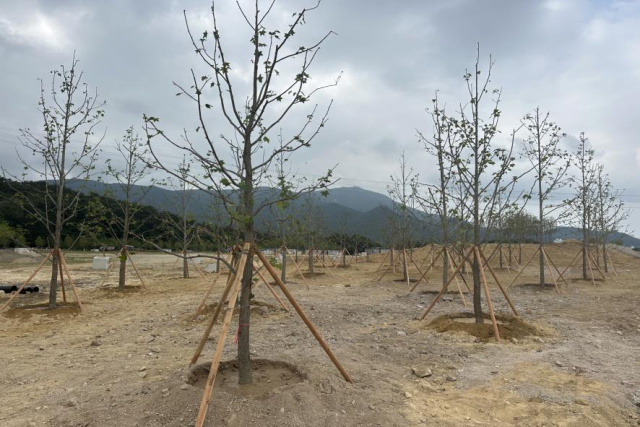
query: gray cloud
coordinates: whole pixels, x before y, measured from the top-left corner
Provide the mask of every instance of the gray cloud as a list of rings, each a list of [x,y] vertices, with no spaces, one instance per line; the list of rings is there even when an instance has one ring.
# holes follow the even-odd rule
[[[552,0],[535,2],[453,0],[449,1],[351,1],[325,0],[300,33],[299,44],[307,44],[332,29],[339,35],[328,38],[311,73],[318,83],[327,82],[344,71],[342,82],[317,98],[324,105],[334,98],[329,125],[312,146],[292,159],[298,170],[313,177],[338,162],[342,185],[356,185],[383,192],[403,150],[422,179],[434,179],[434,164],[417,141],[415,128],[428,132],[428,119],[424,111],[437,88],[451,110],[465,100],[463,71],[474,64],[476,42],[480,42],[484,62],[490,52],[496,61],[492,84],[503,89],[503,135],[519,123],[520,118],[537,106],[550,111],[553,118],[573,138],[585,130],[616,186],[626,188],[632,228],[640,231],[640,186],[636,178],[640,163],[637,114],[640,95],[640,3],[633,1]],[[37,1],[0,0],[0,55],[4,69],[0,81],[0,152],[5,167],[11,167],[18,127],[38,127],[37,101],[39,77],[48,78],[48,71],[69,62],[75,48],[88,83],[98,88],[107,105],[105,121],[108,145],[130,125],[140,128],[143,112],[160,118],[167,131],[177,136],[182,128],[193,129],[197,126],[192,105],[182,97],[176,99],[172,81],[189,84],[189,69],[204,71],[190,45],[183,23],[182,10],[186,8],[196,34],[211,26],[208,0],[152,1],[117,0],[98,2],[75,0]],[[248,34],[233,2],[219,2],[223,38],[239,78],[247,67]],[[282,25],[303,2],[290,0],[277,2],[271,24]],[[282,127],[287,133],[307,111],[300,111]],[[164,149],[169,163],[176,164],[182,154]]]

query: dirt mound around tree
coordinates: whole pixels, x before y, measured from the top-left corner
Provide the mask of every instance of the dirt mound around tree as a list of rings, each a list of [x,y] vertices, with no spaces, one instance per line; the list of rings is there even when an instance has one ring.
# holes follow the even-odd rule
[[[48,309],[48,303],[43,303],[23,305],[16,306],[9,309],[4,312],[3,315],[9,318],[29,319],[34,315],[41,315],[55,318],[72,316],[76,316],[80,313],[80,309],[75,301],[68,302],[58,302],[55,309]]]
[[[214,386],[214,390],[221,390],[240,397],[263,397],[275,389],[302,382],[307,379],[307,375],[303,373],[294,365],[285,362],[262,359],[254,359],[251,363],[253,383],[245,385],[238,385],[238,365],[236,360],[221,362],[219,367]],[[204,389],[210,371],[211,363],[202,363],[191,368],[187,375],[187,383],[195,387]]]
[[[440,316],[436,318],[427,325],[427,328],[435,330],[441,333],[449,332],[456,333],[465,333],[476,337],[483,341],[489,341],[495,339],[492,325],[489,314],[484,314],[485,322],[481,324],[475,323],[475,318],[473,313],[455,313]],[[546,331],[542,328],[526,322],[520,318],[508,315],[496,314],[496,319],[500,336],[502,340],[523,339],[529,337],[540,337],[548,335],[548,331]]]

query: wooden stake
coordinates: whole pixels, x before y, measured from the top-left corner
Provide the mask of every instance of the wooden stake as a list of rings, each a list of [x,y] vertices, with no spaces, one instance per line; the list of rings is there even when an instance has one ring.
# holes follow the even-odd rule
[[[523,272],[533,259],[540,249],[540,247],[539,246],[536,250],[521,269],[516,276],[512,281],[507,287],[508,288],[510,288],[516,281],[521,274]]]
[[[569,264],[563,271],[561,274],[564,275],[564,274],[573,264],[578,257],[583,251],[582,247],[578,253],[577,253]]]
[[[1,313],[11,302],[23,289],[27,284],[31,282],[31,281],[41,269],[50,257],[52,257],[53,249],[43,260],[38,266],[35,270],[21,285],[16,292],[12,294],[7,302],[0,308]]]
[[[113,265],[110,260],[110,257],[109,259],[109,263],[105,276],[99,286],[100,289],[104,284],[108,278]]]
[[[407,255],[406,250],[404,247],[402,252],[403,254],[403,267],[404,271],[406,274],[406,282],[408,288],[410,286],[409,271],[407,260]]]
[[[179,262],[180,258],[176,257],[176,258],[172,265],[170,265],[166,274],[163,280],[166,280],[171,272],[171,268],[174,267]]]
[[[554,283],[555,288],[557,293],[560,293],[555,276],[550,262],[547,256],[546,251],[544,251],[544,249],[541,245],[541,249],[543,256],[547,263],[549,267],[549,270],[552,276]]]
[[[461,299],[465,308],[468,306],[456,274],[454,281],[455,280]],[[453,264],[451,258],[447,249],[445,247],[443,257],[445,256],[447,257],[449,261],[448,266],[449,264],[449,274],[451,274],[453,270]]]
[[[210,321],[206,328],[204,333],[193,356],[189,365],[190,366],[194,365],[197,361],[204,347],[214,325],[221,311],[222,307],[226,300],[228,296],[238,272],[238,263],[231,263],[234,264],[235,273],[230,271],[226,285],[221,296]]]
[[[488,262],[487,261],[487,265],[491,274],[500,290],[508,303],[513,312],[516,317],[520,317],[516,309],[514,304],[512,302],[506,291],[502,286],[495,272]],[[478,253],[480,254],[483,259],[484,255],[480,249],[478,249]]]
[[[128,250],[125,247],[125,252],[128,259],[130,260],[135,272],[144,288],[147,289],[147,287],[135,264]]]
[[[65,289],[64,284],[64,279],[62,263],[61,259],[59,257],[58,262],[58,264],[60,276],[60,284],[63,298],[63,302],[67,302]]]
[[[201,278],[205,278],[205,277],[204,273],[200,270],[196,262],[195,263],[195,259],[191,258],[190,260],[191,260],[193,265],[201,277]]]
[[[547,258],[547,259],[555,269],[559,276],[568,288],[569,285],[567,281],[565,279],[563,275],[562,275],[550,256],[548,254],[544,246],[542,246],[541,249],[545,254]]]
[[[462,280],[465,285],[466,289],[467,287],[468,292],[472,293],[473,292],[471,288],[469,286],[466,280],[466,279],[462,273],[463,272],[459,272],[458,274]],[[453,267],[457,268],[458,266],[454,259],[450,254],[448,250],[447,249],[447,254],[451,263],[452,263]]]
[[[590,258],[591,259],[594,266],[600,274],[605,281],[606,279],[606,277],[602,271],[599,266],[596,262],[590,250],[586,253],[588,253]]]
[[[347,382],[354,382],[335,356],[320,334],[305,314],[301,307],[293,297],[287,288],[263,254],[255,247],[255,252],[258,257],[266,268],[269,273],[279,286],[289,301],[310,331],[314,336],[323,349]]]
[[[222,271],[220,270],[215,275],[211,284],[205,293],[205,294],[200,304],[191,319],[193,321],[196,319],[200,312],[204,307],[208,298],[214,287],[216,282],[220,276]]]
[[[77,303],[80,313],[83,309],[81,301],[77,292],[77,290],[71,278],[71,276],[68,267],[66,263],[66,260],[61,250],[59,248],[58,250],[59,256],[67,276],[68,282],[71,288]]]
[[[397,260],[394,259],[394,262],[389,264],[383,273],[379,278],[377,281],[380,282],[382,279],[389,271],[394,265]],[[394,270],[395,272],[395,269]]]
[[[587,256],[587,264],[589,268],[591,276],[591,278],[593,286],[595,286],[596,285],[592,267],[591,264],[591,258],[589,255],[588,257],[589,251],[588,247],[586,251],[587,252],[583,251]]]
[[[289,312],[288,308],[286,306],[276,293],[271,285],[269,284],[260,271],[257,271],[258,274],[260,278],[271,293],[285,311]]]
[[[613,260],[610,254],[607,246],[605,246],[605,252],[607,256],[607,260],[609,261],[613,269],[616,276],[618,276],[617,270],[613,262]]]
[[[486,266],[496,253],[500,247],[500,245],[497,245],[492,252],[488,258],[489,259],[485,258],[486,260],[484,264],[479,264],[484,266],[482,267],[485,268],[486,268]],[[481,248],[480,250],[482,250]]]
[[[463,263],[461,263],[456,269],[449,279],[443,286],[440,292],[439,292],[431,303],[423,313],[419,319],[420,320],[424,320],[428,314],[435,305],[440,298],[446,291],[449,285],[453,280],[456,274],[461,270]],[[468,251],[469,255],[473,250],[473,248]],[[433,260],[432,263],[433,266]]]
[[[309,284],[304,276],[301,271],[298,265],[293,257],[289,252],[288,248],[285,247],[286,250],[289,255],[290,256],[297,271],[300,276],[305,284],[308,290],[310,289]]]
[[[214,354],[210,370],[205,387],[198,414],[195,425],[197,427],[202,427],[204,422],[213,390],[213,387],[218,370],[229,328],[233,315],[234,307],[238,297],[241,285],[241,280],[242,276],[240,272],[244,272],[244,267],[246,263],[248,254],[247,254],[251,247],[249,243],[245,243],[243,251],[237,270],[238,274],[235,275],[224,318],[219,337]]]
[[[496,319],[489,291],[489,289],[484,272],[484,268],[480,268],[480,274],[482,283],[485,293],[485,295],[489,312],[492,323],[495,339],[496,337],[496,342],[500,342],[500,337]],[[482,265],[479,247],[475,246],[475,254],[478,265]]]
[[[434,265],[444,248],[440,250],[435,258],[432,258],[432,260],[429,266],[410,290],[410,292],[413,292],[421,281],[426,278],[426,275]]]

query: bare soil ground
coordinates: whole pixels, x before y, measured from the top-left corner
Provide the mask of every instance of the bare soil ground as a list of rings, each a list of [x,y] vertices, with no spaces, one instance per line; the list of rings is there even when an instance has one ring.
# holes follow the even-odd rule
[[[380,255],[346,268],[317,269],[326,273],[309,277],[310,290],[292,275],[290,289],[355,381],[347,384],[293,310],[283,311],[264,285],[256,290],[257,309],[252,311],[252,348],[255,384],[239,387],[234,363],[237,317],[233,320],[207,419],[209,426],[639,426],[640,380],[640,261],[634,253],[612,252],[619,276],[612,273],[596,284],[580,280],[577,267],[567,273],[574,279],[557,294],[554,287],[512,286],[509,293],[522,318],[514,323],[507,305],[489,276],[491,295],[502,327],[515,332],[498,344],[492,338],[489,322],[480,328],[456,313],[471,313],[463,306],[455,286],[422,322],[416,320],[440,289],[441,269],[428,273],[429,286],[421,282],[412,294],[393,272],[378,283]],[[195,321],[190,320],[213,276],[182,278],[172,256],[159,254],[134,254],[149,290],[144,290],[131,271],[126,292],[115,291],[116,272],[100,287],[105,273],[91,270],[91,253],[69,253],[68,262],[85,308],[80,314],[69,291],[69,303],[54,311],[46,310],[48,269],[35,278],[35,284],[45,287],[41,294],[19,295],[0,316],[0,425],[4,427],[33,426],[188,426],[194,423],[219,328],[215,328],[197,366],[190,371],[187,366],[211,312],[207,310]],[[38,260],[26,262],[24,257],[0,257],[3,284],[18,284],[32,272]],[[576,244],[549,245],[548,252],[562,269],[579,249]],[[528,266],[518,283],[536,283],[537,266]],[[504,269],[496,272],[503,283],[508,285],[517,272]],[[212,305],[218,298],[225,280],[220,280],[208,302]],[[423,249],[413,252],[418,265],[428,252]],[[527,245],[523,260],[536,248]],[[9,297],[0,292],[0,306]]]

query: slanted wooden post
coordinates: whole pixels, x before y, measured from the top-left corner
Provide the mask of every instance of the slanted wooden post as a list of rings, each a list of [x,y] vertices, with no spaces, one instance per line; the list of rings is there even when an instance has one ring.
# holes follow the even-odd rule
[[[60,284],[63,298],[63,302],[67,302],[66,294],[64,284],[64,277],[62,263],[61,259],[59,257],[58,262],[58,263],[60,278]]]
[[[147,289],[146,285],[135,264],[128,250],[127,251],[125,247],[125,253],[127,257],[128,260],[130,260],[135,272],[144,288]]]
[[[65,271],[67,276],[68,282],[71,288],[77,303],[79,310],[80,311],[84,310],[83,309],[77,290],[71,278],[70,272],[69,272],[65,257],[60,249],[58,249],[59,256],[63,266],[64,271]]]
[[[0,308],[0,312],[2,312],[20,292],[27,284],[31,282],[31,281],[41,269],[47,261],[53,254],[53,250],[48,253],[32,274],[23,282],[16,292],[12,294],[7,302]]]
[[[196,319],[200,312],[204,307],[208,298],[214,287],[216,282],[220,276],[221,274],[221,270],[219,270],[214,277],[212,282],[205,294],[200,304],[191,319],[193,321]]]
[[[479,268],[480,272],[482,284],[485,292],[485,295],[489,312],[492,323],[495,339],[496,337],[496,342],[500,342],[500,337],[496,319],[490,295],[488,286],[484,272],[484,268]],[[476,246],[474,247],[475,255],[478,265],[482,265],[482,262],[480,254],[480,249]]]
[[[247,260],[248,252],[251,247],[249,243],[245,243],[242,255],[238,264],[237,273],[234,278],[223,322],[217,343],[208,377],[206,382],[204,391],[195,425],[197,427],[202,427],[204,422],[213,390],[213,386],[216,378],[222,354],[227,337],[229,328],[232,318],[234,309],[240,290],[240,281],[242,273]]]
[[[234,260],[231,261],[234,266],[234,271],[230,271],[227,282],[209,323],[206,328],[204,333],[193,356],[189,365],[190,366],[196,363],[204,347],[214,325],[228,296],[238,272],[238,264],[233,262]]]
[[[506,287],[510,288],[513,285],[521,274],[523,272],[533,259],[537,253],[540,249],[540,247],[539,246],[536,250],[521,269],[518,273],[514,278],[511,283]]]
[[[293,297],[285,285],[280,279],[275,271],[263,254],[255,247],[255,252],[269,273],[279,286],[289,301],[310,331],[347,382],[354,382],[342,366],[311,321],[307,317],[301,307]]]

